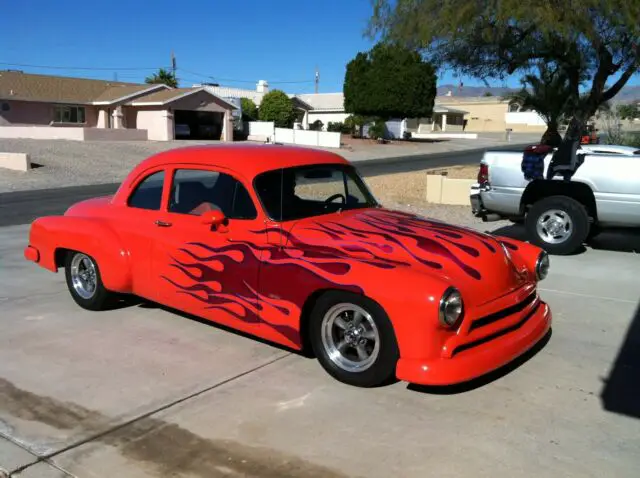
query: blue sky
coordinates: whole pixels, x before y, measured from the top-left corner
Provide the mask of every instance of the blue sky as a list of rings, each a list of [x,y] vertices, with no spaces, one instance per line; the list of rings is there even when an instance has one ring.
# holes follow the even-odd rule
[[[176,55],[179,77],[183,86],[206,80],[209,74],[222,84],[252,89],[258,79],[267,79],[272,88],[277,87],[292,93],[313,92],[313,79],[316,65],[320,72],[320,92],[341,91],[346,63],[358,52],[368,49],[373,45],[362,36],[371,11],[369,0],[283,0],[253,1],[191,0],[185,3],[161,0],[150,2],[112,0],[106,3],[69,0],[25,0],[18,2],[3,2],[3,21],[0,30],[0,63],[72,67],[108,68],[103,70],[49,69],[1,65],[0,69],[15,68],[28,72],[110,79],[135,82],[142,81],[152,70],[127,70],[123,68],[153,68],[169,65],[172,48]],[[458,81],[445,74],[439,83]],[[466,86],[477,82],[465,79]]]
[[[186,86],[203,81],[216,81],[224,85],[253,88],[258,79],[268,80],[272,88],[280,88],[291,93],[313,92],[315,67],[320,70],[320,92],[341,91],[346,63],[358,52],[368,50],[373,44],[362,35],[371,11],[370,0],[223,0],[157,1],[113,0],[102,2],[67,0],[23,0],[3,3],[0,33],[0,63],[97,68],[103,70],[53,69],[0,65],[0,69],[15,68],[30,72],[109,79],[117,78],[121,81],[141,82],[153,69],[170,64],[171,50],[175,52],[181,85]],[[440,72],[439,84],[458,83],[449,72]],[[480,85],[477,80],[464,79],[464,86]],[[507,86],[518,86],[517,80],[511,80]],[[493,86],[505,86],[497,81]]]

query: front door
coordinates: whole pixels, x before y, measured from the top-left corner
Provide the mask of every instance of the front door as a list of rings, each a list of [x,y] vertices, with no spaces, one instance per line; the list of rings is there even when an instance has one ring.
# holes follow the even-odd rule
[[[259,299],[257,294],[260,257],[262,253],[261,243],[266,234],[253,232],[263,229],[264,223],[258,220],[255,206],[248,192],[241,182],[230,174],[203,167],[185,166],[171,171],[172,176],[167,207],[161,214],[154,242],[154,251],[151,267],[153,280],[156,285],[156,301],[166,305],[250,333],[259,334]],[[208,211],[220,210],[226,218],[224,223],[214,226],[203,222]]]

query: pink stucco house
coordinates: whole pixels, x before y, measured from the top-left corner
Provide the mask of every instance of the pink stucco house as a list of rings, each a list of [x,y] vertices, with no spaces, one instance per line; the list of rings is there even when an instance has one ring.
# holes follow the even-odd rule
[[[173,88],[159,84],[140,84],[56,76],[28,74],[17,71],[0,71],[0,138],[51,138],[85,140],[171,140],[177,137],[233,141],[232,113],[236,106],[204,88]]]

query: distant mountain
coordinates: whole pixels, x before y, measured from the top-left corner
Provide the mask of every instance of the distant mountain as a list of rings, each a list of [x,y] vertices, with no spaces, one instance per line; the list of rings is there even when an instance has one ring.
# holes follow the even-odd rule
[[[487,93],[491,93],[491,96],[500,96],[500,97],[512,92],[518,91],[518,88],[498,87],[472,86],[466,86],[460,87],[456,85],[448,84],[443,85],[438,85],[437,92],[438,96],[445,96],[450,91],[452,96],[460,97],[476,97],[483,96]]]
[[[445,96],[450,91],[453,97],[476,97],[483,96],[487,93],[491,93],[492,96],[501,97],[507,94],[518,91],[518,88],[498,87],[472,86],[464,86],[461,88],[456,85],[448,84],[438,86],[437,91],[438,96]],[[627,86],[614,98],[613,102],[617,103],[622,102],[640,101],[640,85],[635,85],[631,86]]]

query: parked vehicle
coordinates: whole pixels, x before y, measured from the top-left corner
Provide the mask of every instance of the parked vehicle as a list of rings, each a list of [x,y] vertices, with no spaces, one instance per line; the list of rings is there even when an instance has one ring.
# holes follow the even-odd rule
[[[593,125],[587,125],[583,130],[581,134],[580,140],[580,144],[584,145],[595,144],[599,144],[598,129]]]
[[[119,294],[133,294],[295,349],[311,349],[327,372],[337,379],[356,386],[375,386],[396,378],[420,384],[449,384],[469,380],[506,364],[541,340],[550,328],[551,310],[537,295],[537,283],[548,274],[549,260],[545,252],[531,244],[488,235],[379,206],[352,164],[333,153],[294,147],[231,145],[185,148],[160,153],[142,162],[127,177],[114,196],[86,200],[72,206],[63,216],[43,217],[33,221],[24,257],[53,272],[64,266],[68,291],[79,306],[91,310],[102,309]]]
[[[557,177],[547,179],[549,166],[554,150],[545,154],[540,165],[542,178],[530,179],[522,151],[487,151],[481,160],[477,183],[471,188],[470,197],[473,214],[486,220],[510,219],[516,222],[524,222],[528,240],[552,254],[569,254],[574,252],[589,238],[593,237],[605,228],[616,227],[640,227],[640,150],[624,146],[600,145],[585,145],[578,148],[576,156],[575,170],[568,181]]]

